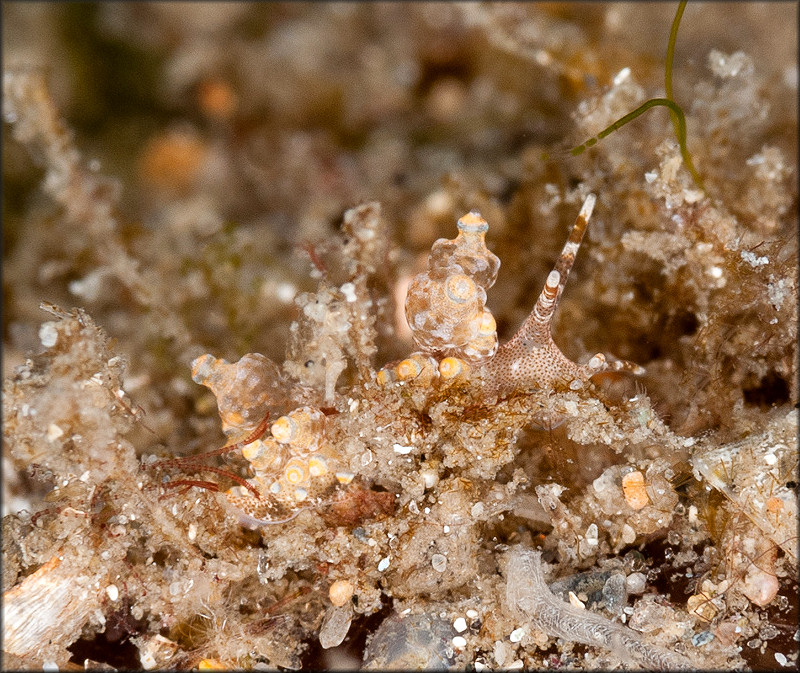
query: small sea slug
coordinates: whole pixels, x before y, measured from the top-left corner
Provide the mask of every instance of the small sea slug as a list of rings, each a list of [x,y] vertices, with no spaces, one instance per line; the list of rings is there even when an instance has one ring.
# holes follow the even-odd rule
[[[591,377],[601,372],[626,370],[640,375],[644,370],[637,365],[621,360],[610,361],[601,353],[594,355],[586,364],[580,365],[568,359],[552,340],[551,322],[588,224],[595,202],[595,195],[589,195],[584,202],[572,230],[532,312],[512,339],[498,348],[495,321],[490,311],[485,307],[486,291],[495,281],[499,267],[499,259],[485,247],[485,239],[488,223],[476,212],[470,212],[458,221],[459,234],[455,240],[440,239],[433,244],[427,272],[417,275],[410,284],[406,306],[406,314],[414,340],[423,352],[435,356],[447,356],[439,363],[442,379],[451,379],[471,369],[470,381],[482,389],[485,397],[497,397],[537,389],[582,389]]]

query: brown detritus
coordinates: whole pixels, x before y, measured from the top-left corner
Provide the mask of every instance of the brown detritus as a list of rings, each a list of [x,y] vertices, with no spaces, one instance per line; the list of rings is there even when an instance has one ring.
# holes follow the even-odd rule
[[[353,483],[346,490],[320,510],[320,514],[327,523],[336,526],[352,526],[377,517],[393,515],[395,507],[395,494],[387,491],[377,491],[369,489],[357,483]]]

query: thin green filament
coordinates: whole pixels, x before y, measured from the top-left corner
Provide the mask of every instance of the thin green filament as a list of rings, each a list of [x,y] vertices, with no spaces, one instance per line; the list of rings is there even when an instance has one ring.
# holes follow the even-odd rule
[[[595,136],[570,150],[571,155],[576,156],[582,153],[588,148],[653,107],[658,106],[663,106],[669,109],[676,137],[679,143],[681,156],[687,169],[698,187],[704,189],[702,178],[695,168],[686,143],[686,125],[685,116],[682,109],[673,99],[672,80],[672,74],[675,46],[680,22],[688,0],[680,0],[671,28],[665,61],[665,86],[666,98],[660,98],[650,99],[634,110],[616,121]]]
[[[674,53],[678,30],[686,4],[687,0],[680,0],[671,28],[665,60],[665,87],[666,99],[674,100],[672,84],[672,76]],[[676,136],[678,135],[678,119],[672,112],[671,116]],[[690,158],[687,163],[687,167],[692,166],[689,171],[692,172],[693,167]],[[682,144],[681,151],[683,156],[685,147]],[[685,151],[684,162],[688,154],[688,150]]]
[[[672,86],[672,73],[674,54],[678,30],[687,1],[688,0],[680,0],[672,25],[668,42],[667,51],[665,61],[665,87],[666,97],[674,100]]]

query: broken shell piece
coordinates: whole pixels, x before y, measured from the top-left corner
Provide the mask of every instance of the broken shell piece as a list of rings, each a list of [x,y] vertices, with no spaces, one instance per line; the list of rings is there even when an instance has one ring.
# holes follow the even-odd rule
[[[327,649],[338,646],[342,643],[348,632],[352,621],[353,609],[351,604],[346,604],[342,606],[334,606],[329,607],[325,615],[319,634],[319,642],[323,649]]]
[[[696,616],[707,622],[711,622],[719,610],[713,603],[711,597],[701,591],[700,593],[690,596],[687,601],[686,608],[687,612]]]
[[[43,661],[54,661],[59,665],[65,665],[70,657],[67,647],[77,640],[91,616],[100,606],[105,587],[95,586],[94,578],[88,574],[83,577],[75,574],[75,569],[56,556],[3,595],[2,617],[3,625],[3,648],[5,652],[27,659]]]
[[[138,642],[140,661],[144,670],[163,669],[168,668],[167,664],[175,654],[178,649],[177,643],[158,634],[150,638],[142,637]]]

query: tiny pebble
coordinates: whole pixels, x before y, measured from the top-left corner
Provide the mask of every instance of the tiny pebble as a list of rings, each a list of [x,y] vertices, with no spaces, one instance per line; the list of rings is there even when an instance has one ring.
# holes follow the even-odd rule
[[[63,436],[64,432],[58,425],[51,423],[48,427],[47,433],[47,437],[49,441],[54,441]]]
[[[704,631],[696,634],[692,637],[692,644],[696,647],[701,647],[711,642],[714,638],[714,634],[709,631]]]
[[[520,627],[512,631],[508,639],[512,642],[520,642],[524,634],[524,628]]]
[[[786,656],[782,653],[778,652],[776,652],[774,656],[777,662],[782,666],[786,666],[788,665]]]
[[[459,633],[463,632],[467,629],[467,625],[466,621],[463,617],[459,617],[454,621],[453,626],[455,630]]]
[[[435,471],[428,469],[420,471],[420,475],[422,476],[423,483],[426,489],[431,488],[437,484],[439,480],[438,474]]]
[[[275,297],[281,302],[285,304],[292,302],[297,292],[296,288],[293,284],[286,282],[280,282],[275,288]]]
[[[190,541],[194,541],[196,539],[197,533],[197,526],[193,523],[191,523],[188,528],[187,536]]]
[[[119,589],[113,584],[109,584],[105,590],[110,600],[113,602],[117,600],[119,596]]]
[[[333,605],[337,607],[340,607],[346,604],[352,597],[354,593],[354,588],[351,582],[344,580],[337,580],[330,585],[329,592],[329,597]]]
[[[643,573],[635,572],[637,573],[632,573],[626,577],[625,582],[626,589],[629,594],[638,595],[643,593],[646,587],[646,577]]]
[[[43,662],[42,667],[42,671],[59,671],[59,667],[56,662],[52,661],[46,661],[48,662]]]
[[[346,282],[339,288],[345,296],[347,302],[352,303],[356,301],[357,297],[354,284],[350,282]]]
[[[479,615],[479,614],[476,610],[472,609],[468,609],[466,612],[467,617],[471,619],[476,619]]]
[[[569,595],[569,602],[575,607],[581,609],[585,609],[585,605],[577,596],[574,592],[570,591],[568,595]]]
[[[613,85],[618,86],[630,77],[631,71],[629,67],[624,67],[620,72],[615,75],[613,79]]]
[[[446,568],[447,563],[447,559],[444,555],[440,554],[434,554],[431,559],[432,567],[438,572],[443,572]]]
[[[462,648],[466,647],[467,643],[466,639],[464,637],[460,636],[455,636],[452,640],[453,645],[458,648]]]
[[[524,663],[521,659],[517,659],[509,665],[507,666],[507,670],[516,670],[521,669],[524,667]]]
[[[636,533],[634,529],[627,523],[622,526],[622,538],[623,542],[630,544],[634,542],[636,538]]]
[[[378,570],[381,572],[385,571],[389,566],[390,562],[390,558],[386,557],[382,559],[381,560],[378,565]]]
[[[56,344],[58,339],[58,332],[52,323],[43,323],[39,330],[39,337],[43,346],[50,348]]]

